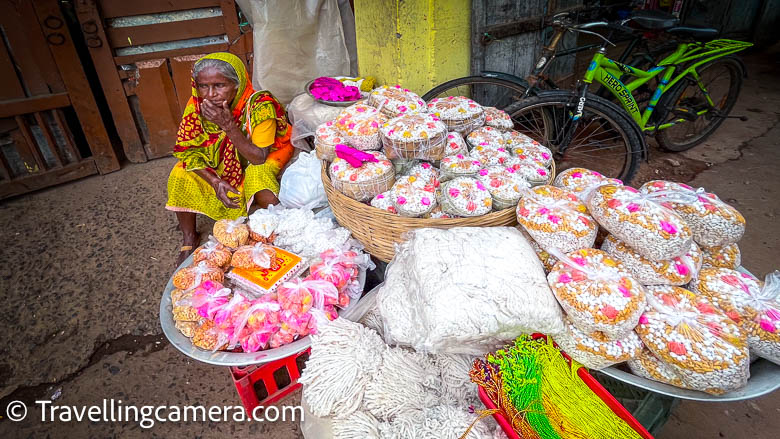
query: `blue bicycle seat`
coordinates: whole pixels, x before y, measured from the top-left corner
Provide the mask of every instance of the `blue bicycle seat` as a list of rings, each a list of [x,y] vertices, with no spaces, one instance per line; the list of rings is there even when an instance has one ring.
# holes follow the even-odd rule
[[[679,19],[672,15],[661,11],[653,10],[639,10],[631,12],[631,23],[645,30],[665,30],[673,27],[679,24]]]

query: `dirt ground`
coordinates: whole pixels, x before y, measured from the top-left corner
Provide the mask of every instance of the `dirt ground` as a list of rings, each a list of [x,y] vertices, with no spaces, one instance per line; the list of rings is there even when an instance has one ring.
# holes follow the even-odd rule
[[[122,170],[108,175],[92,177],[0,203],[0,233],[2,237],[0,279],[2,330],[0,351],[0,437],[12,438],[45,437],[140,437],[143,433],[161,437],[258,437],[285,439],[301,438],[298,422],[254,423],[220,422],[158,423],[146,432],[136,423],[42,422],[34,400],[55,398],[57,404],[78,406],[101,404],[103,399],[122,400],[123,405],[240,405],[229,370],[192,361],[168,344],[160,329],[158,316],[160,295],[172,269],[179,242],[174,215],[164,210],[166,177],[175,160],[169,158],[138,165],[125,165]],[[780,57],[777,50],[746,56],[749,74],[733,114],[749,116],[747,123],[729,118],[707,143],[683,154],[665,154],[653,149],[650,162],[642,165],[639,179],[667,178],[705,187],[741,209],[749,225],[741,244],[744,266],[759,276],[779,267],[780,253],[780,153],[777,140],[780,136]],[[780,431],[780,391],[751,401],[735,403],[681,403],[658,438],[772,438]],[[16,423],[5,419],[5,406],[16,399],[28,403],[30,410],[26,420]],[[280,404],[298,405],[299,391]],[[210,224],[202,222],[200,229],[207,232]]]

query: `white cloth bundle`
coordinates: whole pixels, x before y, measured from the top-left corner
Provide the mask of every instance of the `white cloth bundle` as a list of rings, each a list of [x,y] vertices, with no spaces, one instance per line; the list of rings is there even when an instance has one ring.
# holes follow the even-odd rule
[[[384,351],[388,348],[375,332],[359,324],[343,319],[337,319],[320,330],[319,334],[311,336],[311,354],[299,382],[304,385],[303,397],[313,413],[318,416],[326,416],[333,415],[346,416],[357,410],[360,405],[367,384],[377,373],[381,365]]]
[[[419,229],[412,232],[409,241],[400,245],[386,278],[386,284],[379,294],[380,309],[386,329],[386,341],[401,344],[409,344],[418,351],[434,353],[456,353],[482,355],[525,333],[538,332],[555,335],[563,330],[562,312],[547,283],[542,265],[534,251],[519,231],[508,227],[464,228],[444,229]]]

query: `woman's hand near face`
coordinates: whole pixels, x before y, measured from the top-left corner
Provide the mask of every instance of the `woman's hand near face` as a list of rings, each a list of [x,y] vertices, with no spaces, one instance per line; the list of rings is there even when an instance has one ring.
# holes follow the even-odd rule
[[[201,105],[201,110],[204,116],[210,121],[216,124],[222,130],[227,131],[231,128],[236,126],[230,109],[227,103],[223,101],[221,105],[219,105],[212,103],[208,100],[204,99]]]

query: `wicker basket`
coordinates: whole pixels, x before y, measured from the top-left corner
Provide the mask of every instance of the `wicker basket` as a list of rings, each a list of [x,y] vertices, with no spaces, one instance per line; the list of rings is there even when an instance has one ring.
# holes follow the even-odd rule
[[[332,210],[340,225],[350,230],[354,237],[362,243],[370,254],[387,263],[393,258],[395,250],[395,244],[402,242],[402,234],[413,229],[429,227],[445,229],[457,227],[472,227],[511,226],[517,224],[515,209],[507,209],[478,217],[443,219],[431,219],[402,217],[354,200],[341,193],[333,187],[327,171],[327,166],[323,165],[321,175],[325,191]],[[555,164],[551,163],[549,185],[555,177]]]

